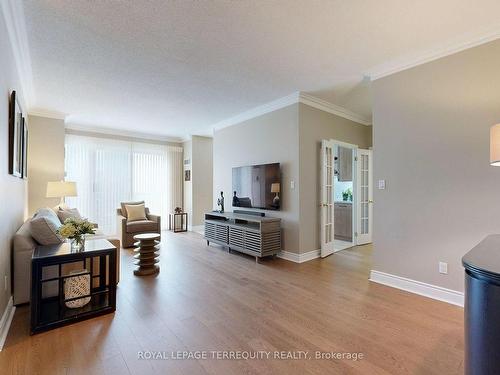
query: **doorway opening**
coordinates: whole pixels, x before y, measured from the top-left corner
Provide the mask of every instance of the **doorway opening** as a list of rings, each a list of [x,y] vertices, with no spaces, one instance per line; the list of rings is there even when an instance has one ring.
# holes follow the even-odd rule
[[[372,169],[371,150],[359,149],[357,145],[350,144],[334,140],[323,140],[321,150],[321,200],[321,256],[325,257],[335,252],[348,249],[354,246],[371,242],[372,214]]]

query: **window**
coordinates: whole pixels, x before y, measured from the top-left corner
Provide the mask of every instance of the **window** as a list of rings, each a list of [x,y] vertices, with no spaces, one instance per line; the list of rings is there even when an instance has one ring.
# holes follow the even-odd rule
[[[182,148],[164,145],[116,140],[71,134],[67,134],[65,144],[65,160],[66,180],[77,182],[78,197],[67,198],[68,205],[78,208],[82,215],[90,220],[99,224],[99,228],[106,234],[113,234],[117,233],[116,209],[120,206],[120,202],[127,201],[144,200],[152,213],[163,216],[162,225],[166,225],[168,213],[173,212],[174,208],[182,205]]]

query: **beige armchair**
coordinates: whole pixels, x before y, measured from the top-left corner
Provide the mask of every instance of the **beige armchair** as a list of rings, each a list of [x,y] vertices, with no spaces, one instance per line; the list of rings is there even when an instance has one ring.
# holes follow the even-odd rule
[[[121,202],[121,208],[117,209],[117,216],[118,220],[117,227],[120,233],[123,248],[128,248],[133,246],[135,242],[133,238],[136,235],[144,233],[156,233],[161,234],[161,217],[159,216],[150,214],[148,208],[146,208],[146,214],[147,220],[128,221],[125,205],[131,205],[144,204],[144,200],[138,202]]]

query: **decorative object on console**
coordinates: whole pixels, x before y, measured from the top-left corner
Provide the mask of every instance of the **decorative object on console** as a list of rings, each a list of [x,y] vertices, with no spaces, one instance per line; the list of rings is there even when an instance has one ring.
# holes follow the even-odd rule
[[[23,157],[22,159],[23,151],[23,113],[15,91],[12,91],[10,98],[9,109],[9,158],[9,173],[16,177],[22,177],[23,171]]]
[[[63,208],[63,209],[67,208],[65,201],[65,197],[73,197],[77,196],[77,191],[76,182],[66,181],[57,181],[53,182],[47,182],[46,198],[61,198],[57,208]]]
[[[178,214],[183,213],[183,209],[180,207],[176,207],[174,210],[175,213]]]
[[[57,233],[62,236],[71,240],[71,246],[72,250],[76,251],[80,251],[84,249],[85,245],[85,234],[95,234],[94,224],[85,219],[69,218],[65,220],[63,225],[58,229]]]
[[[89,303],[91,299],[90,294],[90,274],[87,270],[83,269],[78,271],[70,271],[68,275],[73,277],[64,278],[64,291],[65,305],[69,308],[77,308],[82,307]],[[75,298],[84,296],[89,296],[84,298],[75,299]]]
[[[273,199],[273,206],[277,208],[279,208],[280,204],[280,199],[279,195],[280,191],[280,183],[272,183],[271,186],[271,193],[275,193],[276,194],[274,198]]]
[[[223,191],[220,192],[221,197],[217,200],[217,204],[219,208],[219,212],[222,213],[224,212],[224,200]]]

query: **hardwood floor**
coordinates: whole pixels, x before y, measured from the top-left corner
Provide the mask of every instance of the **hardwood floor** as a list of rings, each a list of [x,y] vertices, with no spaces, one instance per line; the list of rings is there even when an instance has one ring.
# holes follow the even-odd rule
[[[207,246],[199,233],[176,233],[164,233],[161,255],[161,271],[157,277],[137,277],[133,275],[131,251],[121,250],[121,279],[118,290],[116,313],[29,337],[29,309],[25,306],[17,309],[4,349],[0,354],[0,374],[290,374],[463,374],[463,312],[461,308],[369,282],[371,246],[357,247],[337,253],[326,259],[297,264],[280,259],[266,260],[257,265],[253,258],[223,251],[219,246]],[[187,351],[308,351],[314,359],[315,351],[334,352],[361,352],[365,357],[359,361],[302,359],[206,360],[147,360],[138,358],[138,351],[176,352]]]

